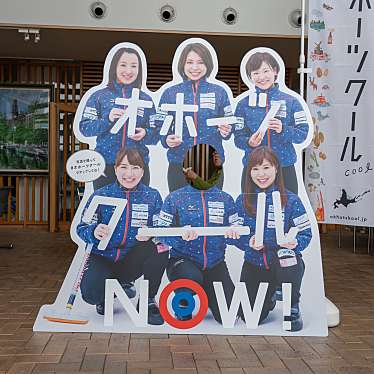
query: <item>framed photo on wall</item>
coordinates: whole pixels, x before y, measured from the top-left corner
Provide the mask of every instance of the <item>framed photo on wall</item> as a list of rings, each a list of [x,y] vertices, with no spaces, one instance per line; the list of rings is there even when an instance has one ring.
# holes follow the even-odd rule
[[[0,172],[48,172],[49,136],[49,105],[52,95],[52,87],[45,85],[20,86],[16,85],[2,85],[0,88]]]

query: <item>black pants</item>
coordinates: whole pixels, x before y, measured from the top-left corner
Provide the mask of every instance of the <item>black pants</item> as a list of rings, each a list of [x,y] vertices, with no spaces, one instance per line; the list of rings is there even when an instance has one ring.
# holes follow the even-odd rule
[[[122,260],[115,262],[100,255],[92,254],[89,259],[87,269],[85,272],[80,286],[83,300],[92,305],[96,305],[104,302],[105,298],[105,279],[116,279],[121,283],[134,281],[144,274],[144,279],[149,280],[149,297],[153,297],[157,294],[161,279],[168,261],[168,252],[158,253],[155,244],[150,240],[146,242],[140,242],[129,251]]]
[[[105,176],[103,175],[102,175],[97,179],[93,182],[94,189],[95,191],[100,188],[101,188],[116,181],[116,177],[114,169],[114,165],[110,165],[106,164],[105,170],[104,172]],[[149,187],[150,177],[149,166],[145,164],[144,173],[141,182]]]
[[[170,193],[174,191],[187,185],[188,183],[186,178],[183,172],[183,168],[182,165],[177,164],[169,163],[168,172],[168,181],[169,191]],[[223,171],[216,185],[219,189],[222,189],[224,178]]]
[[[294,165],[290,165],[292,166],[282,167],[282,172],[285,185],[285,188],[290,191],[296,194],[297,196],[298,192],[298,186],[296,172]],[[247,167],[244,167],[243,169],[241,183],[242,192],[246,191],[245,190],[245,186],[247,171]]]
[[[267,291],[260,319],[260,323],[264,320],[272,309],[274,305],[273,296],[278,285],[285,283],[292,283],[291,305],[299,304],[301,284],[305,269],[305,265],[301,255],[296,255],[297,264],[289,267],[281,267],[278,258],[275,258],[270,265],[268,270],[263,267],[259,267],[248,262],[244,261],[241,273],[240,281],[245,283],[252,308],[253,308],[260,282],[268,283]]]
[[[221,323],[221,318],[215,293],[213,285],[213,281],[222,282],[223,287],[227,303],[230,306],[234,290],[234,285],[229,274],[226,264],[224,260],[212,268],[203,270],[195,263],[188,259],[182,258],[171,258],[167,267],[167,275],[170,281],[172,281],[183,278],[193,280],[202,286],[208,298],[208,305],[216,321]]]

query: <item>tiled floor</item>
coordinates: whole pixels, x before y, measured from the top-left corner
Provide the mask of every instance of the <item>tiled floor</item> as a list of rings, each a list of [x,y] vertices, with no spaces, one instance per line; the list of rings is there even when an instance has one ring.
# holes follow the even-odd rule
[[[53,302],[75,250],[67,233],[50,234],[39,229],[12,229],[0,227],[0,244],[12,240],[16,247],[12,250],[0,250],[0,373],[96,373],[161,374],[165,373],[186,374],[194,373],[203,374],[242,374],[246,373],[261,374],[311,373],[322,374],[374,374],[374,257],[366,255],[366,243],[358,241],[359,253],[355,255],[351,252],[352,237],[346,232],[343,248],[337,249],[337,235],[333,233],[322,238],[326,289],[326,294],[340,308],[342,324],[331,330],[328,338],[300,338],[194,335],[66,334],[32,333],[32,325],[40,305]]]

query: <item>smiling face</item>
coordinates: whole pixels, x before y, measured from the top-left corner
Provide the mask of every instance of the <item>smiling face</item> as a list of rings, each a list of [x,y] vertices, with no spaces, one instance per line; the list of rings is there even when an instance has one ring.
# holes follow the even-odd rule
[[[259,164],[255,166],[251,169],[251,177],[253,182],[261,189],[266,189],[270,187],[274,182],[276,177],[277,171],[276,167],[269,162],[268,160],[264,159],[261,165]]]
[[[203,60],[195,51],[191,50],[187,55],[186,61],[184,67],[184,72],[188,79],[193,80],[191,81],[196,81],[202,78],[206,75],[207,71],[207,68]]]
[[[251,71],[250,78],[252,80],[256,87],[257,87],[263,90],[266,90],[270,88],[274,85],[278,72],[265,62],[262,62],[262,63],[259,69]]]
[[[137,55],[133,53],[124,52],[120,58],[117,64],[116,73],[117,81],[122,84],[131,84],[137,79],[139,71],[139,61]]]
[[[120,184],[127,189],[132,189],[136,187],[139,183],[144,173],[144,169],[137,165],[131,165],[128,160],[126,155],[119,164],[119,165],[115,167],[115,172],[117,179]]]

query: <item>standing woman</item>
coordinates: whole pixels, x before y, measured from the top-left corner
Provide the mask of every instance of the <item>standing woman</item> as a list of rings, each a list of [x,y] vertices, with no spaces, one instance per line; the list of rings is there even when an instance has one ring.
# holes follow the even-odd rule
[[[217,126],[207,126],[207,120],[213,118],[220,118],[233,115],[229,95],[229,89],[213,81],[212,73],[215,67],[216,55],[214,61],[210,51],[206,45],[199,42],[194,43],[186,43],[179,56],[177,67],[178,74],[183,79],[181,83],[170,85],[163,92],[159,104],[157,125],[161,127],[167,115],[173,116],[173,124],[166,135],[161,137],[161,142],[166,149],[169,163],[168,174],[168,183],[170,192],[182,187],[186,184],[182,169],[182,165],[185,154],[191,147],[197,144],[208,144],[215,148],[224,162],[224,153],[222,141],[230,138],[231,132],[231,124],[221,124]],[[175,104],[177,93],[184,93],[184,104],[198,106],[198,112],[183,112],[183,137],[175,136],[175,111],[162,111],[161,104]],[[187,128],[185,117],[191,117],[197,133],[196,137],[191,137]],[[219,184],[223,185],[223,178]]]
[[[159,325],[164,323],[155,300],[168,259],[168,252],[159,253],[157,245],[148,237],[142,237],[137,234],[139,227],[156,225],[162,204],[162,200],[158,191],[141,183],[144,172],[144,161],[138,149],[122,148],[117,155],[115,165],[116,181],[94,192],[88,201],[82,216],[82,220],[77,228],[77,233],[85,242],[93,245],[91,254],[81,282],[81,291],[83,300],[90,304],[95,305],[98,314],[104,315],[105,287],[105,279],[117,279],[130,298],[136,294],[129,295],[128,285],[143,275],[149,282],[148,317],[148,324]],[[107,225],[113,213],[113,206],[99,205],[91,222],[84,222],[83,217],[94,196],[102,196],[127,199],[127,204],[115,228]],[[107,247],[103,250],[98,250],[98,243],[112,234]]]
[[[93,93],[86,103],[79,126],[80,132],[87,137],[96,136],[96,150],[104,157],[106,164],[105,175],[94,181],[95,190],[115,181],[114,167],[115,157],[120,148],[135,148],[139,150],[144,158],[145,164],[143,183],[149,186],[149,151],[146,145],[157,144],[158,136],[154,126],[155,108],[151,97],[142,89],[146,74],[145,57],[141,58],[139,49],[123,47],[118,49],[114,54],[110,64],[108,82],[105,88]],[[125,112],[127,106],[115,103],[115,99],[128,99],[132,97],[134,88],[140,89],[139,99],[152,103],[151,108],[138,108],[137,113],[135,135],[128,136],[128,119],[117,133],[110,133],[117,121]]]
[[[238,122],[235,133],[235,145],[246,152],[243,158],[242,191],[244,191],[246,178],[245,171],[251,153],[259,146],[266,145],[274,151],[280,162],[284,179],[287,189],[297,194],[298,187],[296,174],[294,165],[297,158],[293,144],[299,144],[304,142],[308,136],[309,126],[302,104],[297,98],[279,89],[278,78],[280,71],[280,66],[274,56],[268,52],[256,52],[249,57],[245,67],[247,78],[255,85],[255,93],[250,93],[240,100],[234,112]],[[281,104],[275,116],[269,119],[267,132],[263,133],[258,129],[273,104]]]
[[[256,229],[257,200],[259,192],[266,193],[263,245],[256,244],[255,235],[250,238],[242,236],[235,245],[245,252],[240,281],[245,282],[250,300],[253,307],[260,282],[269,283],[260,319],[260,323],[265,320],[269,313],[275,306],[275,292],[279,283],[292,283],[291,306],[291,331],[298,331],[302,329],[303,325],[299,308],[300,290],[305,267],[301,252],[308,247],[312,237],[311,226],[304,206],[299,197],[285,188],[280,163],[274,152],[266,146],[257,147],[251,154],[247,167],[245,193],[240,195],[237,199],[236,204],[239,216],[243,218],[243,225],[250,225],[251,233],[255,233]],[[280,191],[281,202],[284,224],[283,228],[284,233],[288,233],[292,227],[296,227],[298,231],[297,236],[281,246],[277,243],[272,195],[272,191]]]

